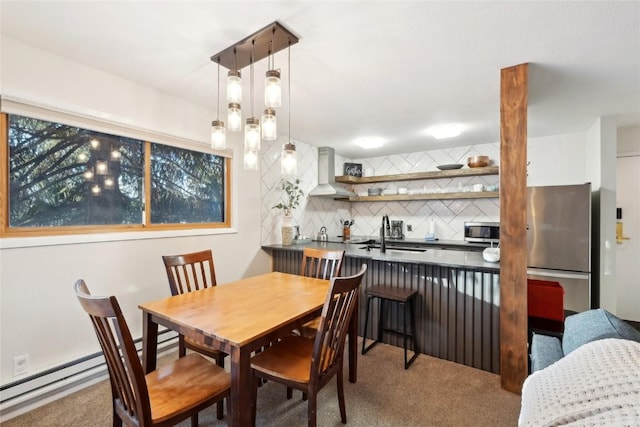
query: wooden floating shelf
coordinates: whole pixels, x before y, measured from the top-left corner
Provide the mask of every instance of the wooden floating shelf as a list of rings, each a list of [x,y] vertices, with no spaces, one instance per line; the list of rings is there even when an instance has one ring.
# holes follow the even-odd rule
[[[443,193],[416,194],[410,195],[403,194],[393,195],[369,196],[352,196],[347,200],[354,202],[370,202],[393,201],[406,201],[429,200],[458,199],[498,198],[500,193],[496,191],[494,192],[465,192]]]
[[[490,175],[497,175],[499,172],[499,165],[479,168],[466,168],[449,170],[435,171],[419,172],[400,174],[374,176],[370,177],[338,176],[335,177],[336,182],[353,185],[383,182],[419,180],[424,179],[434,179],[445,178],[464,177]]]

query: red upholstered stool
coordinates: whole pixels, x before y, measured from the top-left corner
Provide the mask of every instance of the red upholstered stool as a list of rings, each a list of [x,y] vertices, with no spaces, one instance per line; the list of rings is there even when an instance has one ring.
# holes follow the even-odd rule
[[[529,330],[543,332],[549,332],[553,334],[562,334],[564,327],[564,290],[559,282],[529,279],[527,279],[527,286]]]

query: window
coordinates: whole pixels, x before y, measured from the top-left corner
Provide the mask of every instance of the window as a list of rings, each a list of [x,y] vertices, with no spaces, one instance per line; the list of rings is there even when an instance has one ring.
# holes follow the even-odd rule
[[[178,223],[197,223],[220,222],[224,221],[224,158],[210,154],[202,153],[159,144],[151,144],[151,223],[155,224]]]
[[[0,181],[6,197],[1,198],[3,216],[1,227],[3,235],[34,235],[177,228],[228,227],[230,223],[228,198],[229,182],[229,159],[210,153],[176,147],[108,134],[23,116],[2,114],[2,158],[9,160],[3,167]]]

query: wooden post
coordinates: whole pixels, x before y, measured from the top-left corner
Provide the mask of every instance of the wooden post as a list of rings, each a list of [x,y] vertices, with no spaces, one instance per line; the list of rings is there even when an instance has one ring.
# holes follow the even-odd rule
[[[520,393],[524,381],[528,373],[527,331],[527,288],[526,273],[527,251],[526,222],[526,167],[527,133],[528,64],[522,64],[501,70],[500,118],[501,122],[500,155],[500,244],[501,248],[500,283],[500,367],[502,388],[515,393]]]

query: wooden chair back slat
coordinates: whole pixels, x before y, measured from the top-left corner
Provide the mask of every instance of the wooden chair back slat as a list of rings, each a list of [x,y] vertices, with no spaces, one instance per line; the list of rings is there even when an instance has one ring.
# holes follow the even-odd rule
[[[340,275],[340,273],[345,251],[343,250],[333,250],[313,248],[304,248],[303,257],[301,265],[301,270],[300,274],[304,276],[319,278],[329,280]]]
[[[203,251],[180,255],[168,255],[162,257],[165,267],[172,295],[177,295],[217,285],[212,250],[205,250]]]

